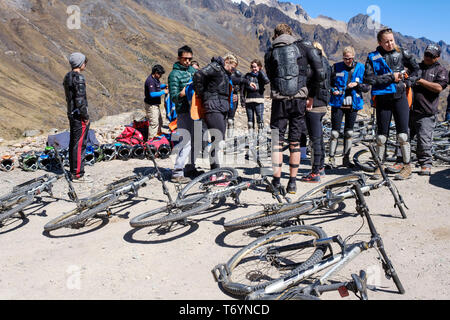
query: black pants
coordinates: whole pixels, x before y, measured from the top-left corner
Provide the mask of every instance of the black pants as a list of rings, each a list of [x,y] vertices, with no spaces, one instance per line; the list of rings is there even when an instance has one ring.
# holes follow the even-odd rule
[[[325,151],[323,137],[323,129],[322,120],[326,113],[306,112],[306,123],[312,147],[313,160],[312,167],[312,173],[318,174],[320,169],[324,167]]]
[[[396,99],[392,98],[392,95],[382,96],[377,96],[376,101],[377,130],[379,135],[389,136],[389,130],[391,121],[393,116],[394,118],[396,129],[397,134],[403,133],[408,134],[409,124],[409,112],[410,114],[409,104],[405,93],[401,97]]]
[[[333,106],[332,111],[331,117],[332,125],[332,130],[340,132],[342,124],[342,121],[345,115],[345,131],[351,131],[354,129],[354,125],[357,117],[358,111],[355,110],[351,108],[334,108]]]
[[[219,146],[220,142],[224,140],[226,131],[226,121],[228,113],[217,112],[205,113],[205,121],[207,128],[210,132],[212,147],[210,154],[210,162],[211,170],[215,169],[220,167],[219,159],[216,150]]]
[[[69,116],[70,132],[69,153],[69,157],[70,171],[74,179],[81,178],[84,174],[86,143],[87,145],[87,137],[89,130],[90,122],[81,120],[79,116]]]

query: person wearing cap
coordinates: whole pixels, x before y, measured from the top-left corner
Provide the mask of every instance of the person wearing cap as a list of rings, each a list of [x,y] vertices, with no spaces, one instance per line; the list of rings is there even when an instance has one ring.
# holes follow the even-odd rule
[[[153,66],[151,75],[149,75],[145,82],[144,89],[145,97],[144,101],[145,105],[146,120],[149,121],[149,131],[148,138],[152,138],[160,134],[163,123],[162,117],[160,109],[161,102],[161,98],[164,94],[168,94],[169,92],[166,84],[161,84],[160,79],[165,74],[165,70],[163,66],[158,64]]]
[[[432,43],[426,48],[423,61],[419,64],[420,70],[419,74],[420,76],[413,87],[414,93],[414,97],[410,119],[410,136],[411,140],[417,137],[417,152],[418,163],[421,168],[419,175],[427,176],[431,175],[432,161],[432,151],[433,133],[435,126],[438,113],[439,97],[441,92],[446,89],[448,82],[448,71],[439,62],[441,51],[440,47]]]
[[[90,125],[88,110],[88,104],[86,92],[86,84],[85,77],[81,74],[86,68],[88,60],[84,54],[77,52],[70,54],[69,61],[72,70],[66,74],[63,83],[67,104],[67,113],[69,121],[70,129],[69,156],[70,170],[73,182],[92,182],[90,179],[86,178],[84,169],[85,163],[85,153],[87,141],[87,137]]]

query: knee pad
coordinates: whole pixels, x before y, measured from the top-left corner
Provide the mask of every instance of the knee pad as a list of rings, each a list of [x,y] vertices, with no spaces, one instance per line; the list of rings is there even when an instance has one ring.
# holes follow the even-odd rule
[[[397,139],[400,145],[402,145],[409,142],[408,139],[408,134],[404,133],[402,133],[397,135]]]
[[[387,137],[383,135],[378,135],[376,138],[377,145],[385,145],[387,141]]]
[[[254,129],[254,123],[252,122],[248,122],[248,128],[250,129]]]
[[[346,139],[353,138],[354,131],[353,130],[349,130],[344,132],[346,133],[344,134]]]
[[[230,119],[230,118],[227,120],[228,126],[232,127],[234,124],[234,119]]]
[[[334,140],[339,138],[339,132],[335,130],[332,130],[331,133],[331,139],[335,139]]]

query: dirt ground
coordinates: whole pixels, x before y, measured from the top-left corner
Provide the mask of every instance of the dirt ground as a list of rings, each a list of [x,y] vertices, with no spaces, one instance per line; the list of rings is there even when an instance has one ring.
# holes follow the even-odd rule
[[[54,186],[54,198],[46,197],[26,210],[26,219],[10,219],[0,229],[1,248],[0,253],[0,299],[47,299],[180,300],[228,300],[233,298],[225,294],[214,280],[210,269],[220,263],[224,263],[243,246],[254,240],[246,231],[225,232],[223,226],[224,221],[260,210],[262,205],[275,202],[268,192],[256,189],[246,191],[241,194],[242,206],[236,206],[230,198],[225,205],[189,219],[189,225],[176,225],[169,231],[153,227],[134,229],[128,224],[131,218],[149,210],[164,205],[166,200],[159,181],[155,179],[139,191],[139,196],[130,200],[125,199],[112,208],[112,217],[102,215],[89,221],[85,227],[78,229],[63,228],[49,233],[44,232],[43,226],[53,218],[75,207],[68,199],[66,180],[60,179]],[[406,221],[402,219],[387,188],[373,191],[367,201],[375,224],[384,241],[385,248],[393,263],[406,290],[404,295],[396,294],[393,282],[385,278],[375,250],[364,252],[338,275],[337,280],[350,279],[350,274],[366,270],[372,283],[377,285],[383,290],[369,293],[369,299],[397,300],[450,299],[450,279],[449,275],[450,255],[447,245],[450,240],[450,167],[435,167],[431,177],[418,177],[416,168],[411,180],[396,183],[409,208]],[[126,162],[118,160],[99,163],[85,170],[95,183],[74,186],[81,198],[102,190],[110,182],[153,167],[150,161],[133,159]],[[329,236],[339,234],[344,238],[358,231],[363,221],[356,213],[354,200],[347,200],[342,211],[307,218],[306,223],[321,226]],[[6,194],[17,184],[42,175],[43,171],[30,173],[17,169],[10,173],[0,172],[1,194]],[[240,175],[245,178],[257,177],[254,163],[240,161],[229,164],[238,168]],[[168,178],[175,156],[157,162]],[[323,182],[351,172],[346,169],[340,168],[328,173]],[[298,196],[315,187],[298,181]],[[368,239],[366,223],[356,239]],[[301,164],[300,174],[307,173],[310,166],[308,160]],[[322,296],[323,299],[341,299],[338,294],[330,293]],[[197,164],[206,170],[210,164],[205,158]],[[174,185],[168,182],[173,198],[176,193]],[[357,299],[352,294],[348,299]]]

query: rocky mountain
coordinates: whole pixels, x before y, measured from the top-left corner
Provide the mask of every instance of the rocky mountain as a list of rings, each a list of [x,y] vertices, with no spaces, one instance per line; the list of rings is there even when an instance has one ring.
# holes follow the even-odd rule
[[[187,43],[194,49],[194,58],[204,65],[213,57],[232,51],[240,58],[239,70],[247,73],[249,62],[255,58],[261,59],[271,40],[273,29],[278,23],[289,23],[298,37],[321,42],[332,63],[340,59],[342,50],[347,44],[355,47],[361,60],[376,46],[376,41],[367,26],[367,16],[360,15],[345,23],[322,16],[312,19],[301,6],[274,0],[254,0],[250,2],[231,0],[80,0],[75,7],[72,0],[1,0],[0,5],[0,139],[20,138],[25,130],[37,130],[43,132],[51,128],[68,128],[62,80],[69,69],[67,57],[74,51],[81,51],[88,56],[89,62],[86,74],[91,118],[95,121],[104,116],[126,112],[142,108],[144,82],[154,64],[161,63],[166,69],[165,82],[175,60],[177,48]],[[399,42],[419,57],[430,40],[418,39],[398,34]],[[443,58],[450,62],[449,46],[442,42],[444,50]]]

